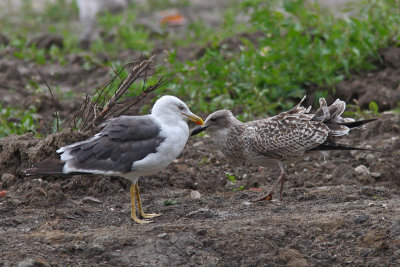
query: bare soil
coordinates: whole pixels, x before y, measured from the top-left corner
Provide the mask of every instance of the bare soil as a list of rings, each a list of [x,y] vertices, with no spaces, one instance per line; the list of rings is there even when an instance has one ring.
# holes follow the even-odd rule
[[[37,160],[56,156],[54,152],[60,146],[86,138],[85,134],[66,131],[38,139],[28,135],[7,137],[0,140],[0,168],[2,175],[0,189],[7,190],[7,195],[0,198],[0,244],[1,250],[0,265],[5,266],[51,266],[105,266],[199,266],[343,266],[395,266],[400,264],[400,194],[399,115],[388,114],[381,117],[365,131],[347,140],[356,145],[378,149],[386,152],[335,152],[325,159],[313,155],[285,168],[289,174],[283,201],[262,202],[254,203],[250,201],[266,191],[279,174],[275,169],[261,169],[256,166],[235,166],[225,161],[214,148],[209,137],[192,138],[181,156],[162,173],[140,179],[145,211],[162,213],[151,225],[136,225],[130,218],[129,183],[122,178],[97,176],[25,177],[21,171]],[[362,164],[369,168],[370,174],[357,174],[354,168]],[[235,175],[238,181],[233,186],[225,176],[226,172]],[[242,185],[244,190],[233,191]]]
[[[57,158],[56,148],[87,138],[89,134],[66,131],[35,139],[31,134],[0,138],[0,190],[6,190],[0,196],[0,266],[251,266],[400,266],[400,115],[388,111],[375,122],[370,123],[365,131],[356,133],[345,140],[348,144],[378,150],[382,152],[331,152],[327,158],[316,155],[300,159],[297,163],[285,166],[288,174],[283,201],[251,202],[267,191],[278,176],[278,169],[265,169],[249,165],[232,165],[216,150],[209,136],[191,138],[181,156],[164,171],[156,175],[142,178],[139,183],[145,211],[163,213],[147,225],[136,225],[130,218],[129,182],[121,178],[92,175],[27,177],[21,172],[33,163],[44,159]],[[48,92],[38,93],[32,88],[26,86],[32,79],[39,82],[41,88],[45,88],[36,71],[40,70],[52,85],[58,85],[61,91],[83,92],[98,85],[110,70],[103,68],[82,69],[81,55],[72,56],[68,64],[62,67],[52,64],[38,67],[11,57],[12,51],[5,51],[0,62],[0,90],[2,103],[8,105],[35,105],[43,121],[52,120],[53,104]],[[362,107],[374,100],[382,110],[396,109],[400,90],[400,65],[398,48],[389,48],[382,51],[384,62],[378,70],[358,75],[338,85],[335,96],[350,102],[356,98]],[[68,117],[76,108],[79,101],[79,94],[71,98],[57,100],[62,117]],[[238,181],[234,185],[226,178],[226,172],[234,175]],[[364,165],[369,172],[357,172],[359,165]]]
[[[6,190],[6,197],[0,197],[0,266],[68,266],[111,266],[199,266],[343,266],[395,266],[400,264],[400,155],[399,150],[400,116],[389,112],[370,124],[364,132],[357,133],[346,140],[349,144],[379,150],[384,152],[333,152],[325,159],[321,156],[308,157],[286,167],[288,177],[283,201],[252,203],[253,199],[266,192],[278,175],[278,170],[245,165],[238,166],[230,164],[216,151],[209,136],[192,138],[179,158],[162,173],[141,179],[140,183],[145,210],[163,214],[148,225],[139,225],[131,222],[130,215],[129,183],[122,178],[97,176],[25,177],[21,172],[34,162],[49,158],[57,158],[55,150],[61,146],[87,138],[87,134],[68,131],[50,135],[45,138],[33,138],[31,134],[0,138],[0,190]],[[356,173],[355,168],[360,165],[366,166],[370,173]],[[234,175],[238,181],[234,186],[226,177],[225,172]],[[243,185],[244,190],[234,191]]]

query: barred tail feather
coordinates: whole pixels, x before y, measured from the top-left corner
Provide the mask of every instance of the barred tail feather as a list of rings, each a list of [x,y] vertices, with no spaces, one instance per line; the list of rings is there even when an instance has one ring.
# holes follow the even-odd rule
[[[377,119],[362,120],[356,121],[351,118],[345,118],[341,117],[346,107],[346,103],[338,98],[332,105],[328,106],[324,98],[319,99],[320,106],[316,112],[311,120],[324,123],[330,128],[329,136],[343,136],[349,134],[350,131],[361,130],[365,128],[364,124],[368,123]]]

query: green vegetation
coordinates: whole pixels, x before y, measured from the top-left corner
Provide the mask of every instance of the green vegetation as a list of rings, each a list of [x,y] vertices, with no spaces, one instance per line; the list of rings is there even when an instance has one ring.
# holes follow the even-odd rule
[[[313,87],[332,89],[335,84],[355,72],[376,68],[373,62],[379,62],[378,49],[386,46],[393,41],[399,43],[400,23],[400,7],[396,1],[369,1],[351,18],[336,18],[332,15],[321,15],[318,6],[307,6],[303,0],[293,1],[256,1],[250,0],[244,2],[243,6],[248,8],[251,19],[251,29],[262,31],[264,36],[256,45],[243,38],[241,51],[229,54],[219,45],[210,46],[203,57],[197,60],[184,62],[177,61],[174,52],[170,54],[169,61],[172,66],[171,76],[173,80],[169,88],[173,94],[183,95],[204,112],[222,108],[229,109],[242,107],[244,117],[265,114],[275,114],[278,110],[290,108],[305,92],[306,88]],[[326,95],[327,91],[321,91],[316,93],[317,97]]]
[[[375,118],[380,116],[382,114],[380,114],[378,105],[375,101],[371,101],[369,104],[369,106],[368,110],[362,110],[359,105],[355,105],[349,104],[347,105],[347,109],[344,113],[344,116],[346,116],[354,118]]]
[[[150,55],[155,47],[161,46],[168,50],[168,56],[158,71],[169,79],[167,87],[160,89],[159,94],[173,94],[183,99],[198,112],[209,113],[217,109],[232,109],[240,113],[241,119],[249,119],[253,116],[271,114],[292,107],[309,88],[317,89],[315,97],[326,96],[336,83],[360,71],[374,69],[381,60],[377,50],[390,44],[400,45],[400,7],[397,0],[366,0],[351,9],[351,17],[336,17],[302,0],[247,0],[227,8],[220,27],[211,27],[197,19],[189,19],[185,35],[175,34],[162,27],[156,29],[140,24],[138,18],[172,6],[182,8],[189,6],[191,1],[183,0],[170,2],[157,0],[148,1],[142,5],[136,4],[115,15],[107,13],[98,16],[99,37],[87,52],[79,47],[78,10],[74,1],[61,0],[47,6],[44,12],[33,11],[32,1],[25,0],[23,10],[24,21],[16,22],[8,17],[1,17],[2,33],[11,40],[8,46],[0,45],[0,51],[12,47],[12,56],[41,65],[51,63],[68,64],[70,54],[79,54],[84,58],[83,66],[85,70],[113,65],[117,71],[132,58],[122,59],[118,57],[123,50],[141,51],[145,55]],[[21,133],[34,130],[35,110],[19,111],[9,108],[1,107],[2,112],[1,133]],[[49,49],[39,48],[29,40],[34,33],[56,33],[62,35],[64,47],[53,46]],[[200,51],[194,59],[178,60],[178,47],[185,47],[193,52],[192,46]],[[237,23],[236,18],[242,11],[251,19],[246,23]],[[368,112],[375,115],[379,112],[376,103],[371,103]],[[18,124],[10,124],[4,114],[17,117]],[[141,83],[132,87],[132,94],[141,89]],[[116,83],[111,86],[107,94],[114,94]],[[365,112],[357,109],[351,114],[355,115]]]
[[[0,138],[13,134],[23,134],[29,132],[36,133],[36,127],[37,119],[36,110],[31,107],[26,110],[18,109],[10,107],[3,107],[0,102]]]
[[[234,191],[242,191],[244,188],[243,184],[242,186],[236,186],[237,182],[237,180],[235,176],[228,173],[225,174],[225,175],[228,179],[230,182],[231,186],[231,190]]]
[[[50,61],[65,64],[67,61],[66,57],[71,54],[85,54],[86,65],[93,68],[93,62],[106,67],[110,62],[99,62],[98,57],[102,57],[106,53],[113,63],[118,60],[118,56],[122,50],[140,51],[144,56],[150,56],[155,40],[169,43],[173,46],[187,46],[195,44],[201,46],[210,43],[216,44],[224,38],[246,28],[245,24],[236,24],[234,20],[239,7],[227,9],[225,14],[223,28],[219,30],[207,26],[203,21],[195,20],[189,22],[183,39],[181,35],[172,34],[163,27],[157,25],[155,29],[137,22],[138,13],[144,16],[154,16],[155,12],[172,7],[183,8],[188,6],[189,2],[185,0],[172,2],[155,0],[149,1],[142,5],[136,3],[131,5],[122,12],[115,14],[104,12],[98,16],[97,25],[100,35],[91,45],[89,54],[79,46],[79,34],[81,26],[78,22],[78,9],[74,1],[70,2],[63,0],[52,3],[48,3],[46,9],[42,12],[35,11],[32,5],[32,1],[25,0],[21,15],[26,19],[22,22],[16,22],[7,17],[0,18],[0,25],[4,25],[2,31],[11,41],[10,47],[15,48],[14,55],[15,57],[40,64],[44,64]],[[49,33],[62,35],[63,41],[63,49],[53,45],[50,49],[38,48],[28,40],[32,37],[37,37],[41,33]],[[134,60],[130,58],[126,61]]]
[[[114,15],[109,13],[102,14],[98,19],[99,26],[103,28],[105,35],[100,39],[95,40],[91,47],[92,52],[97,53],[102,53],[106,50],[111,56],[115,56],[122,50],[130,49],[143,52],[144,55],[148,55],[154,46],[152,41],[149,38],[149,31],[135,23],[136,15],[137,10],[132,12],[124,16],[124,13]]]
[[[179,203],[178,201],[169,199],[164,201],[164,206],[169,206],[178,205]]]

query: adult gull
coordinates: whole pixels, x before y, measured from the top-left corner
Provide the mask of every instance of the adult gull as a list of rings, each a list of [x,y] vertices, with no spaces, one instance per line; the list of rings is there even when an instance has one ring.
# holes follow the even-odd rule
[[[305,100],[305,95],[300,103],[290,110],[269,118],[244,123],[235,118],[230,110],[219,110],[209,115],[202,126],[193,131],[192,136],[207,130],[216,144],[226,157],[238,162],[248,162],[258,165],[268,167],[278,165],[280,169],[280,175],[267,195],[257,200],[271,200],[276,187],[280,184],[280,197],[282,201],[284,183],[286,174],[284,168],[283,163],[303,156],[314,151],[335,150],[364,150],[366,149],[346,146],[335,142],[336,138],[348,135],[351,131],[364,128],[364,124],[375,119],[356,121],[350,118],[341,118],[346,106],[345,102],[338,99],[329,107],[323,97],[319,99],[320,107],[314,114],[310,113],[311,106],[307,109],[300,105]]]
[[[27,175],[64,173],[65,174],[87,173],[125,177],[133,183],[130,188],[131,202],[131,218],[138,223],[147,223],[151,220],[141,220],[136,215],[135,202],[136,198],[139,214],[144,219],[159,216],[159,214],[145,214],[142,208],[138,184],[139,176],[146,176],[154,174],[164,169],[175,159],[180,155],[189,137],[189,129],[186,119],[193,121],[197,124],[203,125],[202,119],[191,112],[184,102],[173,96],[163,96],[155,102],[150,115],[140,116],[123,116],[111,119],[103,124],[104,128],[90,139],[62,147],[56,151],[61,154],[61,161],[56,164],[46,161],[37,164],[25,171]]]

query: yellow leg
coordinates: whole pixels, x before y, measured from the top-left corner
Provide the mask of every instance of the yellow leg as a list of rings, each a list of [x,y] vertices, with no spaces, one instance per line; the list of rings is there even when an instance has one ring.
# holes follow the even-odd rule
[[[138,210],[142,218],[151,218],[156,217],[161,215],[162,214],[157,214],[153,213],[149,214],[144,213],[143,209],[142,208],[141,200],[140,195],[140,191],[138,185],[138,183],[135,184],[136,199],[138,203]]]
[[[132,220],[136,222],[137,223],[141,224],[145,223],[149,223],[152,221],[145,220],[141,220],[137,218],[136,214],[135,199],[136,194],[137,196],[136,189],[137,184],[132,184],[130,188],[131,202],[131,216]],[[141,208],[141,203],[140,206]]]

